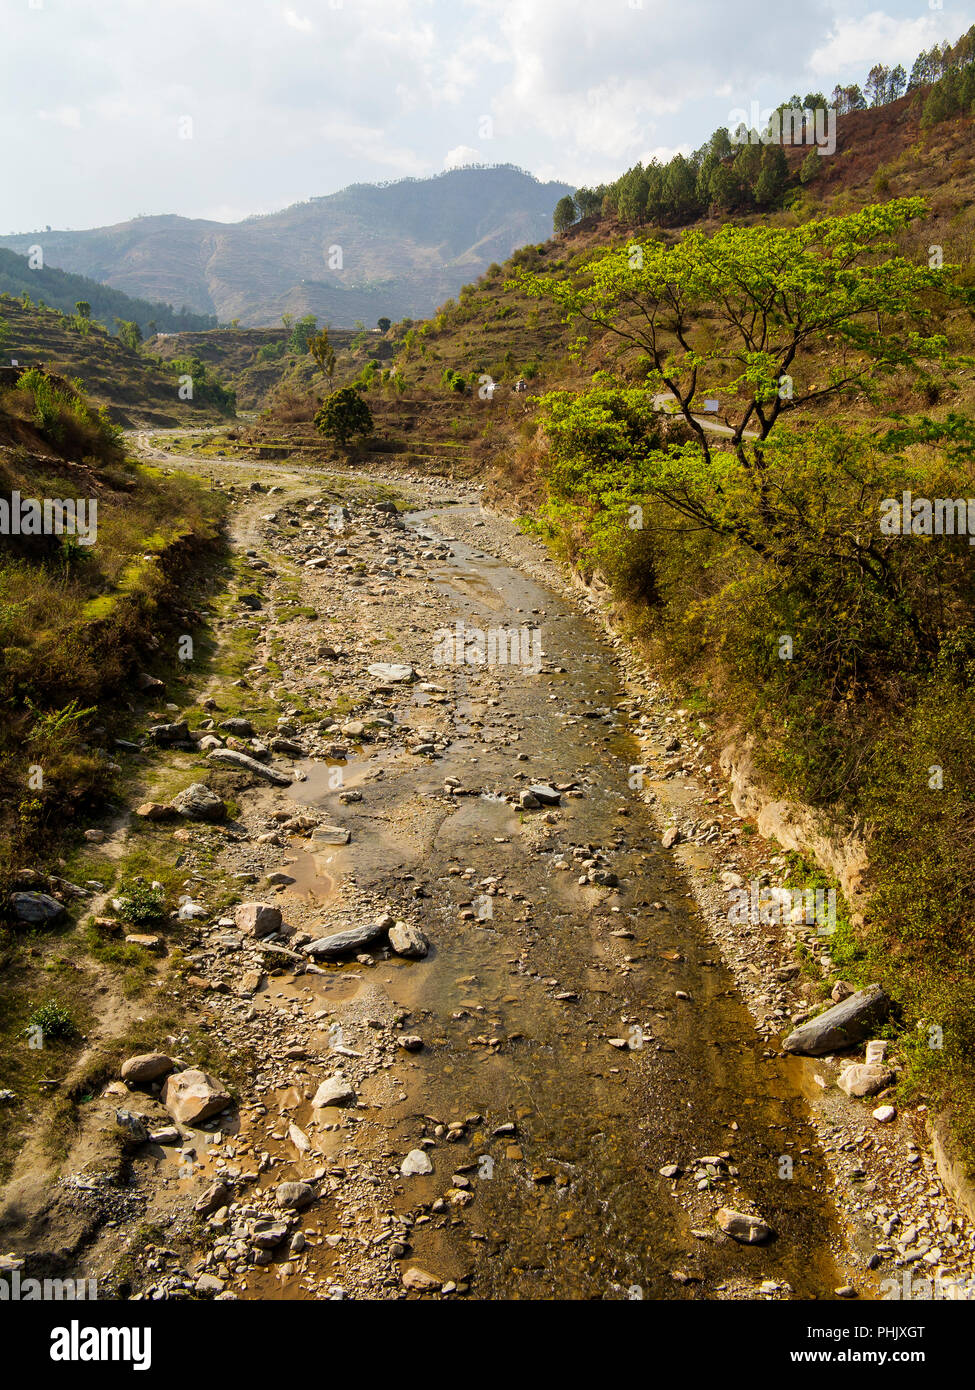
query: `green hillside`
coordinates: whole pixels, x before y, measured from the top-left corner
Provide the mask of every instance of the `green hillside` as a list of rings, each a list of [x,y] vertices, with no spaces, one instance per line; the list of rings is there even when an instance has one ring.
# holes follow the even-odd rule
[[[47,266],[31,270],[28,257],[0,247],[0,292],[22,299],[26,297],[67,314],[74,314],[78,301],[90,304],[92,318],[111,331],[116,319],[137,322],[144,335],[160,332],[198,331],[216,326],[215,316],[198,314],[185,309],[177,311],[171,305],[136,299],[95,280]]]
[[[41,364],[62,376],[78,381],[95,402],[106,406],[115,420],[128,427],[143,424],[165,426],[196,421],[202,424],[221,419],[233,409],[208,380],[199,382],[192,399],[181,399],[179,378],[187,367],[152,359],[146,352],[128,345],[93,321],[86,323],[55,309],[29,305],[0,294],[0,362],[6,365],[16,362],[22,367]]]

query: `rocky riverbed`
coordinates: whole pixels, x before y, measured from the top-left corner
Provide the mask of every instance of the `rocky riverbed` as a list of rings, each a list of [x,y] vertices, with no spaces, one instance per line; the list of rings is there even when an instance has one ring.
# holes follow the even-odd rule
[[[237,496],[234,529],[241,556],[233,610],[216,637],[256,641],[254,662],[239,679],[240,711],[229,716],[208,693],[185,722],[158,712],[169,773],[184,773],[183,799],[147,799],[139,813],[170,835],[184,875],[185,1015],[249,1064],[230,1105],[190,1051],[190,1033],[172,1035],[159,1059],[112,1082],[98,1104],[133,1118],[127,1201],[96,1249],[104,1272],[138,1249],[137,1295],[152,1298],[787,1298],[878,1297],[891,1277],[969,1278],[973,1232],[945,1198],[910,1117],[872,1118],[883,1098],[853,1101],[835,1087],[839,1060],[785,1056],[780,1038],[811,1009],[794,953],[816,930],[730,925],[727,893],[758,876],[775,885],[785,862],[743,833],[696,727],[605,626],[597,601],[576,593],[539,546],[481,507],[478,492],[437,481],[372,479],[339,504],[311,471],[281,470],[250,492],[247,465],[206,465]],[[249,774],[228,822],[204,790],[211,770]],[[234,886],[231,906],[215,907],[215,879]],[[132,1237],[133,1209],[153,1238]]]

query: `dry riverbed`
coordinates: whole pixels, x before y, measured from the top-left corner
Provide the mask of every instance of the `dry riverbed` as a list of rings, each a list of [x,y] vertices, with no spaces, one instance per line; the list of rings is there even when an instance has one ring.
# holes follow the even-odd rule
[[[904,1117],[884,1126],[870,1119],[875,1102],[849,1101],[835,1088],[836,1063],[784,1057],[778,1040],[810,1005],[794,966],[795,935],[729,927],[720,874],[776,875],[782,863],[759,863],[692,728],[534,542],[480,508],[477,492],[441,482],[374,478],[351,487],[344,502],[313,473],[219,460],[187,464],[235,491],[234,534],[244,561],[219,641],[252,643],[254,660],[235,684],[233,719],[211,691],[165,758],[169,784],[238,777],[231,823],[158,822],[184,877],[181,977],[186,1030],[165,1040],[173,1068],[193,1068],[192,1039],[201,1029],[244,1064],[231,1104],[199,1124],[174,1123],[162,1077],[133,1087],[116,1080],[94,1104],[139,1116],[157,1141],[132,1147],[124,1171],[125,1196],[88,1247],[86,1271],[111,1279],[124,1263],[127,1292],[147,1297],[328,1298],[833,1298],[840,1289],[871,1298],[904,1269],[969,1276],[972,1231],[949,1207]],[[458,623],[475,647],[519,633],[515,661],[457,661]],[[721,1229],[723,1208],[771,1228],[765,1240],[748,1244]],[[323,938],[373,925],[375,935],[334,958]],[[225,753],[253,757],[278,780],[228,770]],[[667,826],[682,832],[675,847],[660,843]]]

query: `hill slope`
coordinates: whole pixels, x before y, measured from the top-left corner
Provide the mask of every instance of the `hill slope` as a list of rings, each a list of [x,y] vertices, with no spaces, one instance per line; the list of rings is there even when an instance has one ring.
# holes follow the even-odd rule
[[[182,400],[179,394],[179,369],[129,347],[95,323],[91,323],[87,334],[80,331],[75,321],[56,310],[33,305],[27,309],[17,300],[0,300],[0,362],[5,368],[16,362],[20,368],[41,365],[63,377],[78,380],[96,405],[105,405],[114,421],[127,427],[149,424],[163,427],[194,422],[204,424],[218,420],[227,414],[208,399],[206,391],[196,392],[193,400]]]
[[[185,309],[176,312],[172,305],[138,299],[89,278],[46,266],[32,270],[26,256],[0,248],[0,292],[23,298],[25,293],[30,299],[72,315],[79,300],[90,303],[92,318],[111,329],[116,318],[137,322],[144,335],[156,332],[202,331],[216,326],[215,316],[194,313]]]
[[[39,240],[47,264],[90,277],[135,296],[187,305],[193,310],[252,325],[276,324],[284,313],[312,313],[341,327],[378,319],[424,316],[493,262],[507,257],[516,247],[549,235],[553,203],[571,189],[559,183],[542,184],[517,168],[457,169],[428,180],[404,180],[384,186],[359,185],[265,216],[231,224],[169,216],[139,218],[110,228],[5,237],[0,244],[21,253]]]

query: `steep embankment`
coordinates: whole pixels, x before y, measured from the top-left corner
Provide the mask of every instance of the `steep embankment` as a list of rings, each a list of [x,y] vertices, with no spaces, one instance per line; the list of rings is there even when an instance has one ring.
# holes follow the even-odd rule
[[[7,369],[0,376],[0,655],[0,1012],[5,1090],[0,1112],[0,1167],[5,1173],[27,1134],[50,1153],[66,1142],[68,1102],[51,1073],[62,1075],[84,1051],[84,1035],[133,1014],[114,972],[123,963],[140,976],[149,957],[136,946],[79,930],[65,910],[90,893],[80,858],[69,866],[63,856],[86,844],[81,828],[95,817],[110,815],[125,779],[116,740],[127,734],[131,700],[159,685],[146,674],[147,665],[160,665],[178,684],[186,641],[200,636],[194,591],[219,552],[220,497],[186,479],[173,479],[127,461],[122,432],[63,380],[36,370],[20,374]],[[25,518],[24,503],[49,508],[43,534],[12,525],[12,517]],[[60,1233],[69,1245],[70,1221]]]

